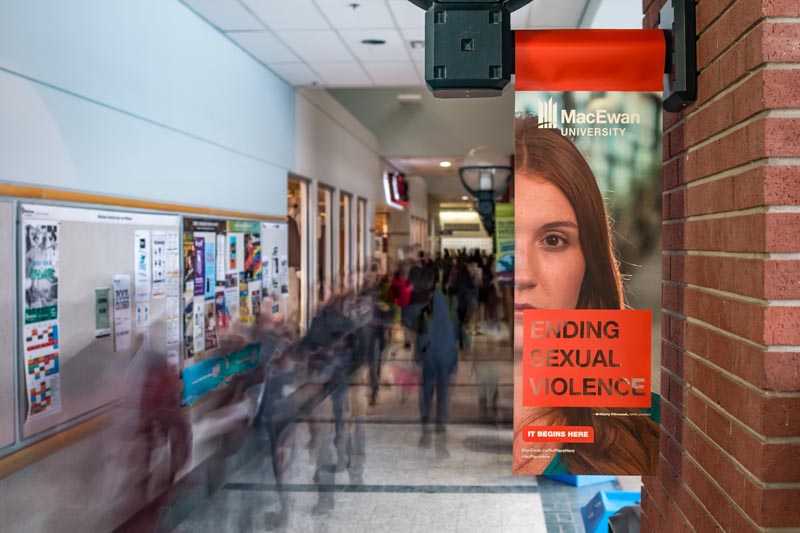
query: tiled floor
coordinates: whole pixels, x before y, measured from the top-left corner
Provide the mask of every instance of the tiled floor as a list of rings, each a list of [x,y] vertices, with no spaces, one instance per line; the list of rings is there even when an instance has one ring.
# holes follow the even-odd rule
[[[616,488],[612,483],[578,489],[543,478],[511,476],[512,431],[511,427],[512,369],[509,343],[477,339],[470,353],[463,353],[451,387],[450,420],[445,434],[433,434],[429,446],[422,445],[417,391],[399,376],[415,369],[410,353],[398,345],[389,347],[377,406],[368,406],[366,376],[357,377],[350,387],[343,436],[352,444],[363,442],[363,453],[342,453],[350,459],[350,466],[329,467],[315,483],[317,463],[337,463],[337,452],[333,444],[333,418],[331,401],[327,399],[296,425],[296,438],[283,492],[289,519],[279,527],[275,518],[280,508],[280,495],[276,491],[267,443],[252,460],[229,476],[226,484],[178,525],[176,533],[239,531],[336,532],[485,532],[534,533],[583,531],[579,510],[597,491]],[[478,370],[489,368],[499,378],[499,410],[493,424],[481,420],[478,404]],[[320,436],[311,443],[312,426]]]

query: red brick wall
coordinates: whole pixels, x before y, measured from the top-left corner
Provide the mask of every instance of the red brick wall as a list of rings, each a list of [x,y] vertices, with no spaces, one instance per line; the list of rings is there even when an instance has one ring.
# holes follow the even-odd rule
[[[748,532],[800,526],[800,0],[701,0],[697,2],[699,89],[698,101],[680,114],[664,113],[664,246],[662,396],[661,466],[659,476],[644,479],[642,531]],[[664,0],[643,0],[644,27],[655,28]]]

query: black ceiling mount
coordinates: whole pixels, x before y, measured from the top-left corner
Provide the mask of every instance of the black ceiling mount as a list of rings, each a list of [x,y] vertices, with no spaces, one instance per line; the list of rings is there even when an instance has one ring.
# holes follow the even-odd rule
[[[451,98],[499,96],[508,84],[514,71],[514,39],[510,24],[510,14],[533,0],[407,0],[426,11],[425,74],[426,83],[435,97]],[[666,111],[678,111],[697,99],[697,86],[695,0],[669,0],[660,15],[661,27],[664,31],[667,47],[665,62],[664,107]]]

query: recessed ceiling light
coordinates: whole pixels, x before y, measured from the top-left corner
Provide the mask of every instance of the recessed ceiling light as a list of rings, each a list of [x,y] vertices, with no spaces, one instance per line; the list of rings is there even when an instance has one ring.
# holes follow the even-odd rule
[[[448,161],[442,161],[438,164],[443,168],[448,168],[452,166],[452,162]]]
[[[362,44],[369,45],[382,45],[386,44],[386,41],[381,39],[365,39],[361,41]]]
[[[461,198],[462,201],[467,201],[469,199],[468,196],[464,195]]]

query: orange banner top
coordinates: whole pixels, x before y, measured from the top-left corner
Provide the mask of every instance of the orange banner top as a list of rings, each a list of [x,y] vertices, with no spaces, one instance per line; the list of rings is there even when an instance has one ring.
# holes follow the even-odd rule
[[[662,91],[666,49],[664,36],[662,30],[604,30],[575,29],[571,30],[535,30],[515,31],[516,47],[516,91]]]

